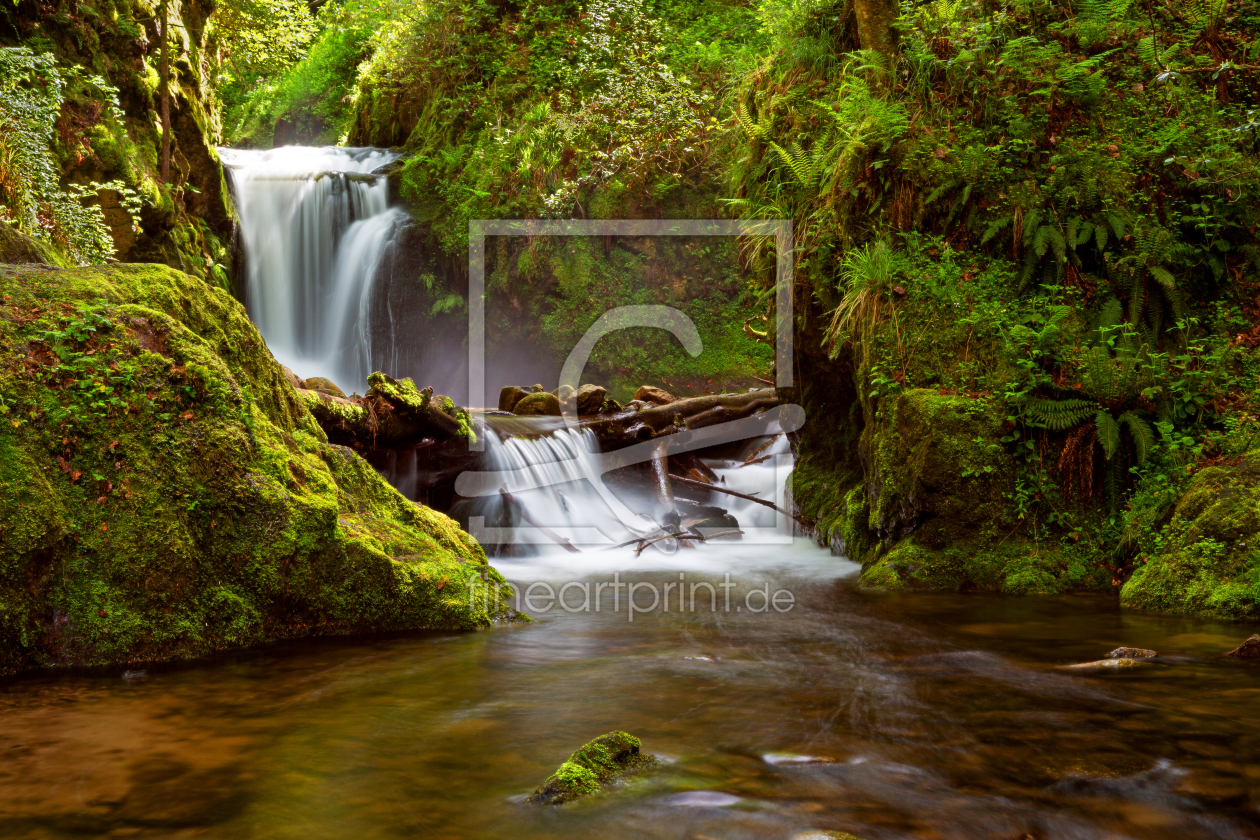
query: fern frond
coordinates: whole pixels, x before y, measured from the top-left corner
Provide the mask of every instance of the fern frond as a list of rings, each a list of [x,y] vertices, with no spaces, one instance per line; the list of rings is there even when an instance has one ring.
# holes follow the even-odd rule
[[[1152,266],[1149,270],[1151,276],[1165,288],[1170,290],[1176,288],[1176,278],[1165,268],[1161,266]]]
[[[768,132],[767,128],[752,120],[749,114],[746,104],[741,102],[739,105],[736,113],[737,119],[744,131],[751,137],[757,139],[764,139]]]
[[[1075,399],[1059,400],[1052,400],[1040,398],[1032,398],[1024,404],[1024,417],[1028,425],[1055,431],[1064,431],[1079,425],[1097,410],[1097,404],[1090,400]]]
[[[1118,418],[1118,423],[1126,425],[1134,442],[1139,464],[1144,463],[1155,445],[1155,439],[1153,431],[1148,423],[1144,420],[1134,411],[1127,411]]]
[[[1015,216],[1011,215],[991,223],[987,228],[981,239],[981,245],[987,244],[994,236],[1013,222]]]
[[[1098,430],[1098,440],[1103,449],[1106,460],[1111,461],[1119,447],[1120,439],[1120,427],[1110,413],[1104,410],[1099,410],[1095,417],[1095,424]]]

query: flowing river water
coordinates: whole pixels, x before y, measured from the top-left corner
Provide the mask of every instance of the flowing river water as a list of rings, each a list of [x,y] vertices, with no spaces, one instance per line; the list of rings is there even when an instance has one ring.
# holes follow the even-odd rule
[[[1007,598],[980,594],[871,595],[857,589],[853,566],[799,539],[787,546],[709,546],[668,556],[614,552],[580,556],[552,552],[497,563],[509,578],[523,582],[607,582],[616,568],[622,581],[734,581],[730,613],[701,596],[696,610],[613,611],[613,590],[604,589],[601,611],[535,611],[535,623],[480,632],[286,646],[144,675],[35,676],[0,687],[0,836],[8,838],[135,837],[298,838],[793,838],[815,829],[849,830],[864,838],[1044,838],[1260,838],[1260,668],[1221,656],[1247,632],[1236,625],[1119,612],[1113,599],[1088,597]],[[666,763],[663,771],[573,805],[550,809],[522,801],[577,745],[612,728],[630,731]],[[1089,675],[1057,670],[1058,665],[1095,659],[1118,644],[1154,648],[1160,659],[1128,673]],[[764,602],[746,593],[767,584],[796,598],[789,612],[749,612]],[[567,606],[581,607],[580,590],[569,588]]]
[[[496,555],[492,562],[532,600],[520,605],[535,621],[467,634],[436,633],[290,644],[176,667],[89,674],[37,674],[0,685],[0,837],[44,839],[89,837],[384,840],[396,838],[805,838],[820,830],[849,831],[866,840],[1072,840],[1260,838],[1260,666],[1222,656],[1255,628],[1120,611],[1114,597],[1011,597],[983,594],[874,594],[858,588],[857,566],[791,534],[782,517],[752,503],[723,502],[746,532],[744,539],[685,548],[667,541],[642,552],[605,546],[644,531],[641,500],[606,485],[587,435],[521,433],[518,420],[492,418],[480,427],[489,440],[488,468],[518,471],[510,488],[520,506],[584,548],[573,554],[527,532],[490,495],[456,512]],[[350,381],[392,356],[405,335],[388,332],[384,356],[373,314],[376,273],[406,216],[387,204],[383,180],[369,173],[390,158],[373,150],[280,150],[231,156],[246,232],[249,307],[264,336],[283,359]],[[583,801],[557,808],[529,805],[526,797],[579,745],[614,728],[637,734],[662,768]],[[785,443],[780,437],[761,465],[711,460],[728,487],[783,501]],[[1129,671],[1080,672],[1059,667],[1098,659],[1119,645],[1155,649],[1160,656]],[[392,458],[386,474],[408,495],[418,495],[416,454]]]

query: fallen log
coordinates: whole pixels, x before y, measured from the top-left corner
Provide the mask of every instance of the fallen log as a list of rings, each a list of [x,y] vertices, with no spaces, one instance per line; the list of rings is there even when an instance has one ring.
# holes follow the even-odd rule
[[[582,420],[580,425],[594,432],[606,452],[645,441],[653,437],[686,429],[698,429],[748,417],[783,404],[783,398],[774,389],[763,389],[742,394],[713,395],[680,399],[667,405],[625,411],[610,415],[604,415]]]

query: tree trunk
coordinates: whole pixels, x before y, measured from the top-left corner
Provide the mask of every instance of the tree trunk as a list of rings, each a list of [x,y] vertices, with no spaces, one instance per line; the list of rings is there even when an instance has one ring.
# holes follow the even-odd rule
[[[160,23],[161,29],[159,34],[160,48],[159,64],[160,86],[159,90],[162,131],[161,166],[161,178],[164,184],[170,182],[171,145],[170,98],[169,82],[170,70],[169,5],[172,0],[161,0],[160,13]]]
[[[854,7],[860,44],[863,49],[876,51],[891,59],[896,53],[896,34],[895,25],[899,16],[900,6],[898,0],[854,0]]]

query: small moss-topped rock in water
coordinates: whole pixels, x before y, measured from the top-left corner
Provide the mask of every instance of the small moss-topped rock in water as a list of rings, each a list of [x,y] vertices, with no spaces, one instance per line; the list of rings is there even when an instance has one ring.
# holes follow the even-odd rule
[[[639,739],[625,732],[615,731],[596,738],[573,753],[530,797],[530,803],[559,805],[595,793],[619,777],[648,770],[656,764],[656,759],[640,752],[641,744]]]
[[[53,271],[12,265],[0,269],[0,608],[0,674],[48,665],[102,665],[183,658],[290,637],[426,628],[473,629],[513,614],[492,586],[503,580],[487,563],[481,548],[448,517],[406,500],[350,449],[330,444],[239,304],[225,292],[164,266],[124,266]]]

